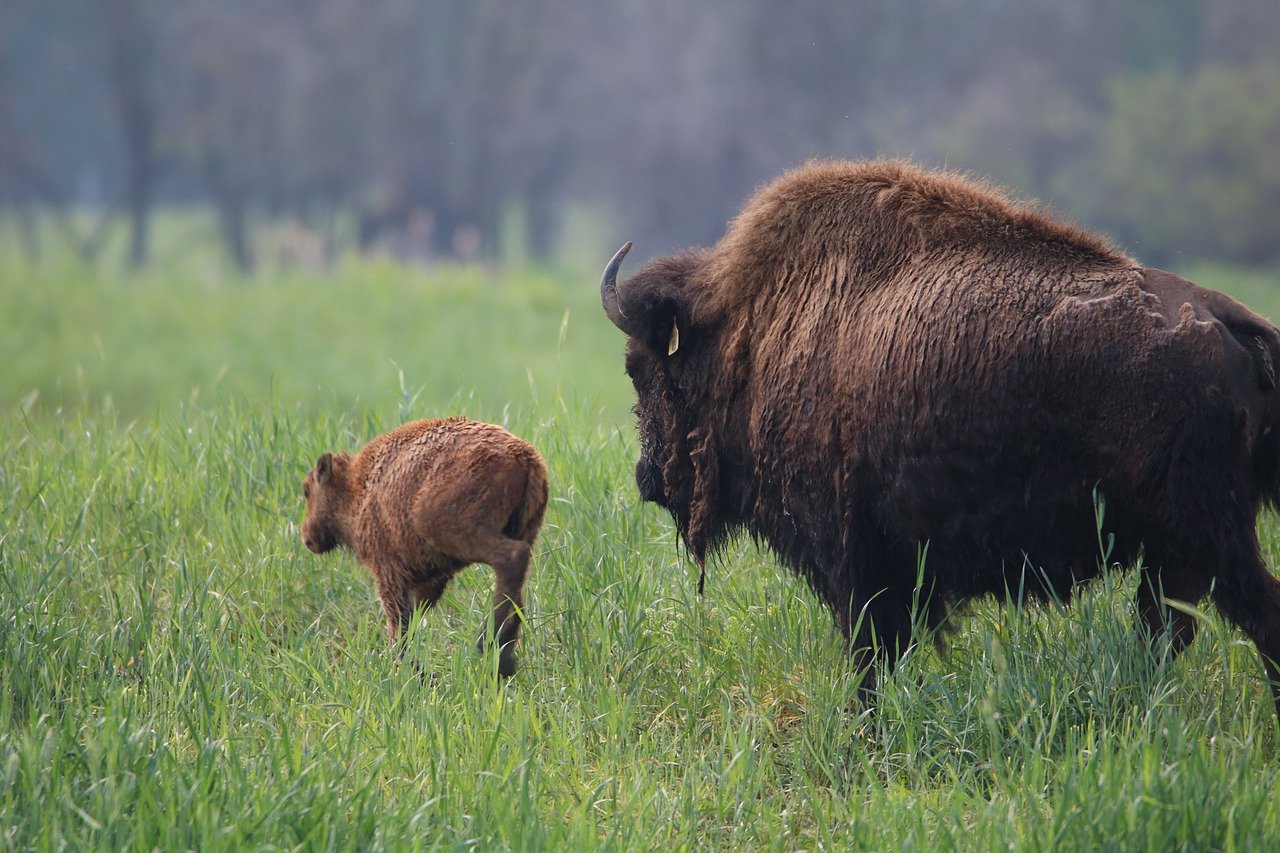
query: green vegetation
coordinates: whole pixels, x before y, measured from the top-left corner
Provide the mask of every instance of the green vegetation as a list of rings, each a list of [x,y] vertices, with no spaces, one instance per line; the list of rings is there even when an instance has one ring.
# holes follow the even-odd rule
[[[248,279],[239,275],[215,252],[207,254],[209,223],[192,216],[158,233],[158,264],[139,273],[88,273],[74,262],[53,260],[37,265],[0,261],[0,296],[7,311],[0,340],[0,407],[28,401],[41,409],[114,410],[130,419],[187,401],[215,406],[217,396],[339,412],[404,401],[402,391],[437,409],[473,400],[500,412],[506,404],[527,408],[544,405],[569,388],[584,404],[603,405],[621,423],[630,404],[617,331],[599,320],[598,272],[527,271],[511,276],[498,267],[443,266],[426,271],[378,261],[345,261],[326,274],[291,268]]]
[[[864,713],[829,617],[800,583],[746,544],[710,567],[704,599],[661,511],[639,504],[630,475],[635,452],[619,336],[598,313],[593,274],[439,268],[426,272],[354,261],[331,273],[220,279],[177,259],[161,273],[127,278],[75,269],[6,267],[0,278],[0,695],[0,848],[462,848],[573,849],[786,848],[1269,849],[1280,839],[1276,726],[1253,646],[1206,608],[1203,634],[1178,662],[1148,661],[1130,635],[1131,574],[1107,577],[1070,608],[973,607],[944,651],[922,646],[885,685],[878,713]],[[474,652],[492,580],[482,567],[466,573],[408,642],[423,675],[385,651],[381,617],[362,569],[348,556],[314,557],[298,541],[301,477],[321,450],[355,446],[407,418],[459,412],[503,423],[541,448],[551,468],[552,498],[532,577],[522,671],[506,686],[494,683],[495,657]],[[1280,316],[1280,280],[1204,269],[1197,280],[1237,292],[1261,311]],[[1270,562],[1280,566],[1280,527],[1268,516],[1263,536]]]
[[[1270,63],[1241,68],[1209,66],[1192,75],[1165,74],[1117,81],[1111,91],[1112,111],[1102,132],[1096,162],[1105,179],[1093,200],[1079,200],[1097,226],[1107,229],[1142,252],[1168,259],[1176,254],[1189,258],[1227,257],[1251,265],[1275,264],[1279,256],[1276,236],[1280,229],[1280,161],[1274,156],[1280,135],[1280,65]]]

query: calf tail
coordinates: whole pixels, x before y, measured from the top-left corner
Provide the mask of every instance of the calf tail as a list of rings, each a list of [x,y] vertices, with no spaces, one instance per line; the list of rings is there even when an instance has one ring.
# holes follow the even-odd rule
[[[535,455],[526,462],[526,486],[522,500],[513,513],[505,531],[507,535],[526,542],[531,545],[538,534],[542,525],[549,493],[549,487],[546,467],[540,458]]]

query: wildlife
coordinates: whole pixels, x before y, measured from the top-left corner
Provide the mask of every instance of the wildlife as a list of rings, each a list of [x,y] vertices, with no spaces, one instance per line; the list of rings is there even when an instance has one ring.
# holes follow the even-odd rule
[[[749,199],[718,244],[648,261],[625,281],[617,279],[629,242],[609,262],[600,281],[604,313],[626,336],[625,368],[635,388],[640,454],[634,477],[641,497],[668,510],[690,553],[699,564],[737,532],[761,541],[823,599],[856,658],[867,666],[866,693],[912,643],[914,605],[927,628],[939,630],[957,605],[985,596],[1064,600],[1111,563],[1139,567],[1135,635],[1179,653],[1195,637],[1196,619],[1168,602],[1196,603],[1206,596],[1257,645],[1280,714],[1280,584],[1264,564],[1255,527],[1260,508],[1280,498],[1280,398],[1276,377],[1280,333],[1273,324],[1227,296],[1133,260],[1107,242],[982,182],[900,161],[816,162],[783,175]]]
[[[370,571],[383,608],[392,647],[405,634],[418,609],[437,604],[450,580],[471,563],[486,563],[494,569],[493,636],[499,647],[498,672],[505,677],[513,676],[517,665],[515,651],[524,611],[523,592],[530,564],[532,548],[542,524],[548,496],[546,463],[531,445],[497,425],[456,417],[412,421],[372,440],[357,453],[323,453],[302,483],[307,507],[300,535],[307,549],[319,554],[344,546]]]

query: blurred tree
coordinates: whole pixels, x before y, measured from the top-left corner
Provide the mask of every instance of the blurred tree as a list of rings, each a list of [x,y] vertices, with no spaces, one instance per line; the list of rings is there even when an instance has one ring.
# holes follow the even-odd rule
[[[167,22],[163,64],[172,76],[172,134],[167,144],[203,181],[217,211],[221,231],[235,266],[248,271],[254,263],[249,230],[252,205],[278,196],[295,159],[289,143],[296,141],[287,134],[297,73],[286,61],[303,35],[290,17],[296,4],[277,2],[261,4],[250,0],[186,0],[171,7],[171,19]],[[294,150],[301,159],[315,147],[305,144]]]
[[[147,252],[147,212],[152,202],[207,202],[215,209],[232,259],[247,270],[254,262],[253,230],[273,222],[322,242],[331,258],[345,235],[416,258],[524,246],[541,258],[554,251],[559,224],[571,209],[612,212],[616,227],[648,253],[714,240],[754,185],[810,157],[893,155],[986,172],[1093,225],[1104,225],[1153,254],[1187,251],[1239,260],[1271,257],[1248,232],[1273,219],[1269,164],[1259,161],[1274,84],[1263,69],[1280,43],[1280,4],[1272,0],[1001,0],[897,2],[893,0],[714,0],[693,4],[676,0],[0,0],[0,201],[32,221],[35,209],[54,212],[59,228],[86,258],[101,248],[114,208],[126,207],[133,223],[129,257],[141,263]],[[1185,194],[1187,163],[1222,191]],[[1204,118],[1194,129],[1163,114],[1187,108]],[[1198,230],[1170,223],[1180,215],[1215,224]],[[1166,210],[1175,196],[1190,204],[1185,214]],[[1253,169],[1257,187],[1235,187]],[[1161,124],[1180,138],[1157,138]],[[84,232],[85,210],[98,216]]]
[[[106,89],[100,85],[100,42],[82,23],[88,0],[13,0],[0,6],[0,183],[11,208],[16,208],[26,250],[37,251],[39,235],[37,223],[41,211],[50,214],[55,229],[85,263],[95,262],[113,225],[113,187],[103,187],[98,179],[103,173],[88,165],[106,167],[115,155],[108,134],[101,133],[99,121],[105,117]],[[81,164],[78,173],[66,168],[69,161]],[[81,127],[85,119],[92,119],[89,127]]]
[[[1100,139],[1097,177],[1105,189],[1092,216],[1149,259],[1165,264],[1192,257],[1218,257],[1248,264],[1280,264],[1280,174],[1280,64],[1262,63],[1240,68],[1209,66],[1186,76],[1173,72],[1120,80],[1115,84],[1112,108]]]
[[[19,8],[16,4],[0,6],[0,205],[13,211],[18,225],[20,245],[29,256],[37,257],[40,249],[38,229],[35,222],[33,189],[27,177],[29,155],[26,150],[27,144],[19,130],[14,112],[12,75],[13,55],[16,49],[14,33],[18,32]]]
[[[1222,65],[1242,65],[1280,61],[1280,5],[1273,0],[1218,0],[1203,4],[1203,24],[1199,32],[1198,56],[1205,61]]]
[[[946,118],[936,126],[928,146],[942,162],[978,172],[1052,205],[1070,209],[1078,208],[1080,200],[1074,180],[1077,164],[1090,158],[1093,152],[1093,116],[1088,105],[1080,101],[1080,89],[1057,87],[1045,79],[1048,69],[1026,58],[1011,59],[974,82],[958,99]]]
[[[129,263],[139,267],[147,260],[150,210],[158,165],[156,147],[157,106],[154,88],[156,76],[154,33],[150,4],[145,0],[104,0],[97,10],[102,22],[101,33],[106,42],[124,153],[125,202],[131,222]]]

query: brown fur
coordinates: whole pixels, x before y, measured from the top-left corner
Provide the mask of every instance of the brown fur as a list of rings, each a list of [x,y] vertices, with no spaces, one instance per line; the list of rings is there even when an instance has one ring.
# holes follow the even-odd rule
[[[429,608],[438,601],[450,580],[465,566],[478,561],[492,566],[495,576],[493,627],[500,650],[499,670],[504,677],[515,673],[515,652],[524,604],[523,593],[533,544],[542,524],[548,493],[547,466],[532,446],[496,425],[455,417],[411,422],[377,438],[354,455],[324,453],[307,476],[303,488],[308,503],[301,536],[308,549],[320,554],[339,546],[348,547],[371,572],[386,615],[388,632],[392,645],[407,630],[417,607]]]
[[[1171,630],[1175,652],[1191,640],[1195,621],[1180,612],[1164,613],[1159,594],[1193,603],[1212,590],[1220,609],[1254,638],[1274,682],[1280,678],[1280,586],[1262,563],[1254,527],[1260,503],[1280,497],[1280,402],[1275,375],[1280,331],[1229,297],[1133,261],[1097,238],[976,182],[898,162],[823,162],[786,174],[751,198],[718,245],[651,262],[616,289],[617,323],[628,334],[627,369],[636,389],[641,451],[636,477],[642,496],[667,507],[698,561],[740,529],[765,542],[826,600],[855,650],[878,646],[890,664],[910,640],[912,601],[925,599],[927,622],[937,627],[950,607],[977,596],[1019,591],[1065,598],[1100,570],[1095,495],[1105,500],[1105,530],[1116,538],[1111,560],[1132,562],[1146,549],[1138,606],[1147,633]],[[679,331],[679,349],[668,356],[673,324]],[[916,557],[927,544],[920,587]]]

